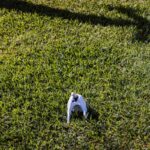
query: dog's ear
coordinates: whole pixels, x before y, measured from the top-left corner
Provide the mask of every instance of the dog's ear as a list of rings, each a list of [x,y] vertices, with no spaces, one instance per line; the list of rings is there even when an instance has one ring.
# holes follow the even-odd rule
[[[75,93],[73,92],[72,91],[71,96],[73,96],[74,98]]]

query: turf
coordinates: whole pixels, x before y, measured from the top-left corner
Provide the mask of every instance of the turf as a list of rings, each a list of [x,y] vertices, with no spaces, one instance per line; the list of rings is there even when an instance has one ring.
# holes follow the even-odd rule
[[[67,0],[63,1],[59,0],[6,0],[0,2],[0,149],[99,149],[97,150],[106,149],[122,150],[133,149],[150,149],[150,44],[150,4],[149,0],[110,0],[101,0],[85,0],[81,1],[77,0]],[[66,122],[66,105],[71,92],[76,92],[82,94],[89,104],[92,109],[98,114],[97,118],[90,117],[87,121],[82,118],[73,117],[69,126]]]

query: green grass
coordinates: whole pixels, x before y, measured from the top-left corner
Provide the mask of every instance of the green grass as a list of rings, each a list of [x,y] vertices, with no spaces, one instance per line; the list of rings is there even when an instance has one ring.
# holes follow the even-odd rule
[[[80,0],[67,0],[63,1],[57,0],[28,0],[24,1],[14,0],[5,0],[0,3],[0,149],[99,149],[97,150],[106,149],[125,149],[150,149],[150,45],[150,4],[149,0],[121,0],[123,1],[114,0],[110,1],[106,0],[100,1]],[[66,122],[66,106],[70,95],[73,91],[83,95],[93,109],[99,113],[98,121],[92,118],[87,121],[73,117],[69,126]]]

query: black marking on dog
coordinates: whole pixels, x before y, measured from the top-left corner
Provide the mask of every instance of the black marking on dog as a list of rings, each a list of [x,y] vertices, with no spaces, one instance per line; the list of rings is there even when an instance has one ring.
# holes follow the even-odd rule
[[[75,95],[73,101],[73,102],[77,102],[78,98],[78,95]]]

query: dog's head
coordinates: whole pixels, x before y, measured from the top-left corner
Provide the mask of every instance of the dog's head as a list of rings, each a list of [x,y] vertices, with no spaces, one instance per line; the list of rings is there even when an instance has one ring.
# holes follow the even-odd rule
[[[76,94],[72,92],[71,94],[72,98],[72,102],[77,102],[79,96]]]

